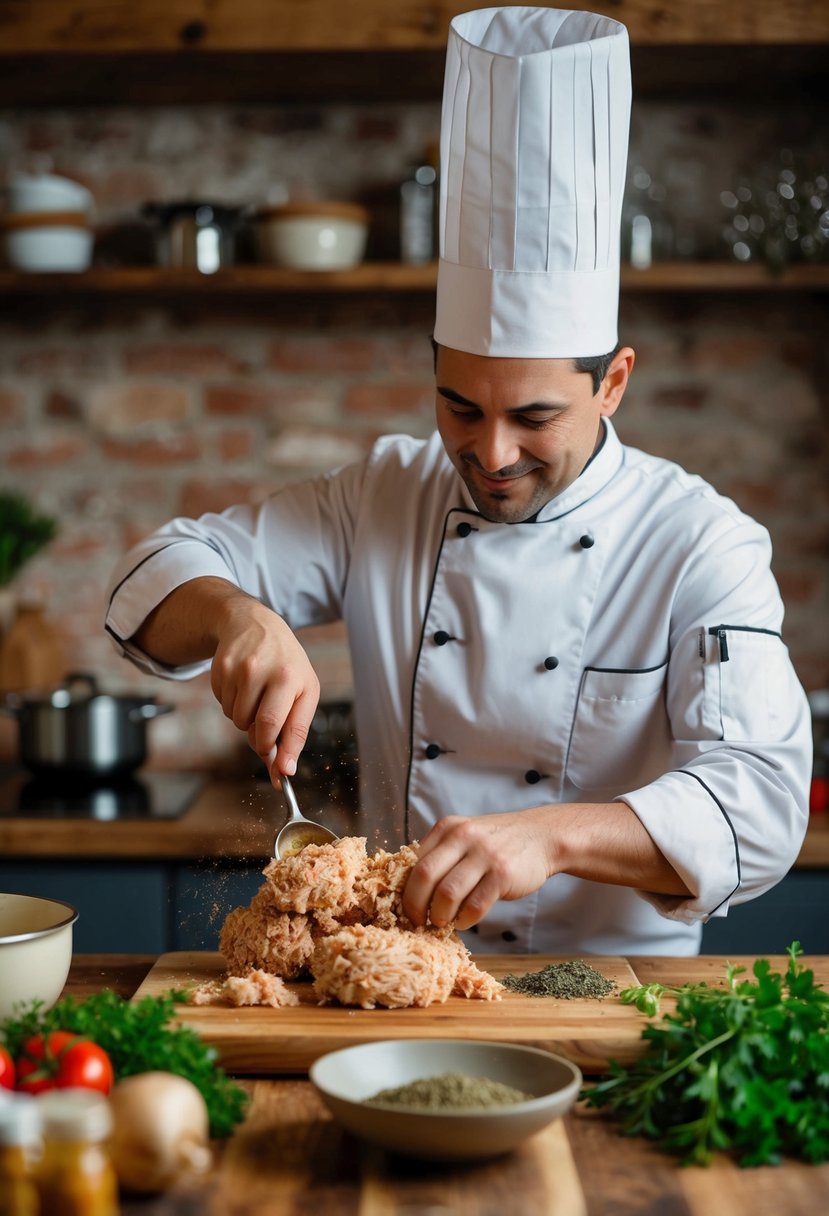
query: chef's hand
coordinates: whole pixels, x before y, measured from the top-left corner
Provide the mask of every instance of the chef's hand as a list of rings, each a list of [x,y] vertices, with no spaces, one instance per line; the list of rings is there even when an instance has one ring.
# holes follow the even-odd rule
[[[266,764],[272,781],[276,783],[281,774],[294,775],[298,758],[307,738],[320,695],[320,684],[307,655],[292,631],[282,618],[254,598],[242,596],[229,612],[221,630],[211,669],[211,687],[225,714],[239,729],[247,732],[250,745]]]
[[[440,928],[454,921],[456,929],[463,930],[480,921],[496,900],[520,898],[537,890],[553,872],[548,858],[549,840],[549,808],[532,808],[519,812],[487,815],[473,818],[450,816],[438,821],[421,843],[419,858],[410,875],[403,893],[403,911],[416,926],[430,923]]]
[[[277,782],[280,774],[293,775],[319,700],[319,681],[302,646],[282,617],[226,579],[206,575],[189,580],[172,591],[148,616],[134,634],[134,641],[149,655],[172,668],[211,659],[211,687],[226,716],[247,734],[252,747],[267,765],[272,781]]]

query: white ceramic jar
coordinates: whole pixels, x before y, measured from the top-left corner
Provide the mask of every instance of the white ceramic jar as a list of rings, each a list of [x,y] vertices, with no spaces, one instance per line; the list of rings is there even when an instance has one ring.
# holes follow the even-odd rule
[[[84,213],[76,212],[44,212],[35,213],[15,213],[0,217],[0,230],[5,261],[10,268],[32,272],[84,272],[91,265],[94,243],[94,234]]]

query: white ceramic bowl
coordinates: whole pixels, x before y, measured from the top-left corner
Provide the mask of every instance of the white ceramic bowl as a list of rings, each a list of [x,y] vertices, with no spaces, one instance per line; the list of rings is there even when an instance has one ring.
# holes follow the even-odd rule
[[[463,1040],[395,1040],[366,1044],[329,1053],[313,1062],[309,1075],[332,1114],[349,1132],[397,1153],[434,1160],[470,1160],[506,1153],[568,1110],[576,1100],[582,1084],[582,1072],[570,1061],[542,1050],[522,1046]],[[396,1105],[367,1104],[365,1100],[383,1089],[399,1086],[417,1080],[456,1072],[497,1081],[534,1096],[528,1101],[497,1107],[440,1112],[420,1111]]]
[[[10,268],[33,272],[84,272],[91,265],[94,243],[94,232],[81,222],[41,222],[42,217],[27,216],[6,216],[1,224],[4,258]],[[27,220],[25,224],[17,224],[22,219]]]
[[[16,1004],[39,999],[48,1009],[56,1002],[64,986],[71,964],[73,940],[73,925],[79,915],[72,906],[62,901],[29,895],[0,892],[0,1018],[10,1017]]]
[[[259,260],[271,264],[302,270],[343,270],[359,264],[365,253],[369,219],[367,211],[354,203],[303,203],[297,202],[263,209],[255,218],[255,234]]]
[[[88,213],[92,208],[94,200],[90,191],[74,180],[51,174],[18,174],[11,179],[5,188],[6,210],[11,214],[53,211],[75,211]]]

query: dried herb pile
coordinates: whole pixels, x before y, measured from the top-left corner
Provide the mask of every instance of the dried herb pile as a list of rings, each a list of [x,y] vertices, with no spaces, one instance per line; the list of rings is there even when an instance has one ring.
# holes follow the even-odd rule
[[[586,997],[599,998],[610,994],[615,984],[582,960],[574,960],[551,964],[538,971],[521,975],[506,975],[501,982],[509,989],[529,996],[555,997],[561,999],[576,999]]]
[[[482,1077],[474,1077],[461,1073],[447,1073],[438,1076],[418,1079],[400,1086],[382,1090],[364,1101],[368,1104],[380,1103],[430,1111],[479,1108],[508,1105],[533,1099],[534,1095],[528,1094],[507,1085]]]
[[[648,1045],[644,1055],[627,1069],[612,1061],[610,1075],[581,1093],[590,1106],[609,1108],[625,1134],[646,1136],[687,1163],[707,1164],[716,1151],[730,1152],[742,1167],[777,1163],[786,1155],[817,1163],[829,1160],[829,995],[814,979],[814,973],[796,961],[802,952],[799,941],[791,944],[785,973],[774,972],[768,959],[757,960],[753,967],[754,980],[738,978],[746,969],[728,964],[725,987],[692,982],[675,989],[655,984],[624,989],[619,997],[649,1016],[657,1014],[663,992],[676,996],[676,1009],[642,1030]]]

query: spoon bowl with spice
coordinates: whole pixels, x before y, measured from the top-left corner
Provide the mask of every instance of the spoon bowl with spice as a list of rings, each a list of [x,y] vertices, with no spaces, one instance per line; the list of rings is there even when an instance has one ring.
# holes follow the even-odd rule
[[[569,1060],[540,1049],[499,1043],[445,1039],[380,1041],[335,1051],[317,1059],[310,1069],[310,1078],[334,1117],[351,1133],[396,1153],[431,1160],[473,1160],[507,1153],[573,1106],[582,1085],[582,1072]]]

